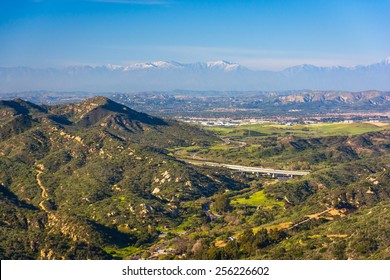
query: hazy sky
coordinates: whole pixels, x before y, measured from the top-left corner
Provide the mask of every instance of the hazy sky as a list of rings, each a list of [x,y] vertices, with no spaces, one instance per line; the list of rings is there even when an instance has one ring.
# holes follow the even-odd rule
[[[274,1],[270,0],[246,1],[225,1],[144,0],[0,0],[0,66],[61,67],[71,65],[82,65],[123,64],[161,60],[185,62],[201,62],[221,59],[239,63],[252,69],[266,69],[275,70],[298,64],[308,63],[322,66],[370,64],[390,56],[390,0],[296,0]]]

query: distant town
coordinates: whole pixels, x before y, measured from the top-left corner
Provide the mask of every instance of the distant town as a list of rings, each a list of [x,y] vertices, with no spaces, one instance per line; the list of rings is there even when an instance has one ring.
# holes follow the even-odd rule
[[[200,124],[206,126],[228,126],[247,125],[254,124],[271,123],[284,125],[288,126],[292,126],[300,124],[304,124],[327,123],[340,122],[344,123],[365,122],[370,122],[374,123],[383,122],[390,122],[389,114],[359,114],[353,115],[349,114],[339,115],[334,115],[334,117],[330,114],[325,116],[313,116],[304,118],[298,117],[279,117],[257,118],[229,119],[231,118],[202,118],[190,117],[176,118],[176,120],[191,123],[195,123]]]
[[[25,100],[40,104],[57,104],[75,102],[98,95],[106,96],[135,110],[147,113],[155,116],[173,119],[185,122],[196,123],[207,126],[230,126],[265,123],[275,123],[290,126],[301,124],[312,124],[320,122],[390,122],[390,92],[373,91],[357,92],[335,91],[302,91],[268,92],[259,91],[247,92],[223,92],[213,91],[207,92],[191,91],[117,93],[63,92],[52,92],[38,91],[36,92],[27,92],[3,94],[0,99],[21,98]]]

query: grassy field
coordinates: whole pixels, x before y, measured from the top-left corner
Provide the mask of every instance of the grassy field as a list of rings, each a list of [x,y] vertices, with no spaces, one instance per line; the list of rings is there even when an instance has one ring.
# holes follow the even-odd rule
[[[252,195],[246,198],[247,197],[238,198],[231,201],[232,205],[239,204],[241,204],[251,206],[274,207],[273,206],[277,205],[284,206],[283,202],[268,198],[264,193],[264,190],[262,190],[252,194]]]
[[[276,135],[274,136],[290,135],[314,137],[331,136],[343,136],[360,134],[368,132],[384,130],[390,128],[390,124],[378,123],[324,123],[300,125],[290,126],[268,123],[266,124],[262,124],[244,125],[232,127],[206,127],[206,129],[211,131],[218,135],[229,137],[267,136]]]
[[[108,247],[104,248],[106,252],[107,252],[113,255],[115,258],[120,259],[126,259],[126,257],[138,254],[140,254],[144,251],[138,247],[132,246],[127,246],[129,247],[120,248]]]

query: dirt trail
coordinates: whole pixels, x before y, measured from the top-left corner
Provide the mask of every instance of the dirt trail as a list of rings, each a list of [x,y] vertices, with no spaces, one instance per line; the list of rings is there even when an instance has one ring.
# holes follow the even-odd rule
[[[50,211],[44,206],[44,202],[48,199],[48,194],[46,189],[42,183],[41,179],[40,178],[41,174],[43,174],[42,168],[43,169],[45,168],[41,165],[37,165],[38,168],[40,168],[40,169],[36,169],[37,172],[36,179],[38,185],[41,190],[41,198],[43,199],[39,204],[39,206],[43,211],[48,212]]]
[[[43,201],[42,200],[39,204],[39,207],[45,212],[49,212],[45,207],[43,203],[45,202]]]
[[[319,219],[320,217],[320,216],[333,210],[332,208],[329,208],[321,212],[305,216],[308,218],[304,220],[295,224],[288,228],[289,229],[295,228],[296,227],[300,225],[308,222],[313,219]]]
[[[40,179],[40,177],[43,172],[39,170],[37,170],[38,174],[36,175],[36,179],[39,186],[42,191],[41,196],[43,198],[48,198],[48,195],[46,189],[43,185]]]

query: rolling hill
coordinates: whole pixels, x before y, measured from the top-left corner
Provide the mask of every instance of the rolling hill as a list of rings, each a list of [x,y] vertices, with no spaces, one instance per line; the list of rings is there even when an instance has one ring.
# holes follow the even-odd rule
[[[50,106],[38,105],[18,99],[0,102],[0,150],[1,222],[1,259],[28,258],[56,259],[63,258],[113,258],[102,248],[140,244],[156,238],[156,227],[173,227],[180,223],[181,203],[212,195],[222,189],[239,189],[243,186],[223,172],[215,173],[188,165],[167,155],[165,148],[179,145],[208,144],[216,138],[197,128],[173,121],[160,119],[141,113],[102,97],[96,97],[77,104]]]

